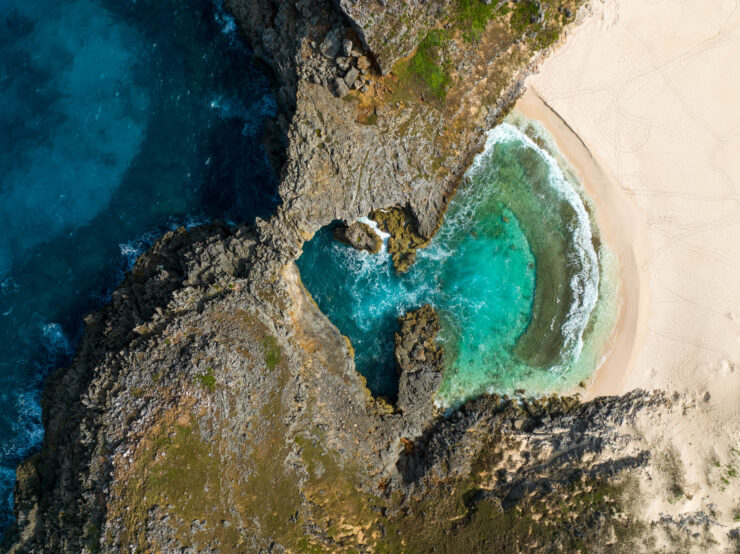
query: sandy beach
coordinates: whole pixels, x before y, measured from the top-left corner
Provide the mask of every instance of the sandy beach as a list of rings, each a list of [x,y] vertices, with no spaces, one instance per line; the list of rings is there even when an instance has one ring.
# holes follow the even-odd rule
[[[647,520],[665,513],[677,516],[714,504],[720,521],[731,526],[740,513],[740,478],[721,475],[723,468],[740,466],[740,158],[740,11],[733,1],[709,0],[702,4],[700,18],[692,2],[628,0],[593,4],[592,13],[527,82],[528,89],[516,109],[544,124],[578,172],[596,205],[598,222],[611,247],[619,255],[621,275],[621,307],[610,356],[589,384],[587,398],[643,388],[680,393],[680,410],[624,432],[640,434],[658,457],[665,454],[682,475],[683,498],[666,499],[660,492],[661,475],[643,484],[645,494],[653,496],[641,507]]]

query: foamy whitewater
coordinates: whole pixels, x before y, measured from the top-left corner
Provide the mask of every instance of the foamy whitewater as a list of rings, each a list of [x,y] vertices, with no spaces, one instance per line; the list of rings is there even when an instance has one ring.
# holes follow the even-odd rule
[[[583,335],[598,298],[600,276],[598,256],[593,244],[592,222],[586,210],[581,191],[576,190],[577,184],[567,180],[559,164],[547,150],[536,145],[533,140],[521,130],[510,123],[505,122],[489,132],[484,153],[476,158],[471,169],[472,174],[479,170],[495,145],[504,142],[520,142],[538,153],[547,162],[549,185],[573,210],[576,215],[575,221],[567,226],[571,235],[571,246],[573,250],[568,256],[571,264],[577,267],[570,280],[570,285],[573,296],[566,321],[560,326],[563,340],[562,356],[563,364],[550,370],[567,369],[568,362],[578,358],[583,348]],[[545,130],[533,128],[539,138],[545,140]]]
[[[385,246],[377,256],[359,251],[333,240],[330,229],[321,230],[306,246],[298,264],[305,284],[321,308],[354,345],[356,365],[375,394],[393,397],[397,394],[397,373],[393,356],[393,337],[399,316],[428,302],[440,313],[446,369],[436,400],[441,407],[452,406],[483,392],[512,393],[521,388],[531,395],[571,388],[593,372],[600,360],[616,314],[616,260],[602,243],[589,206],[572,169],[555,148],[553,142],[540,126],[516,115],[489,132],[484,150],[474,161],[463,184],[450,205],[441,228],[429,246],[417,254],[417,261],[405,275],[396,274]],[[362,218],[386,243],[388,238],[371,219]]]

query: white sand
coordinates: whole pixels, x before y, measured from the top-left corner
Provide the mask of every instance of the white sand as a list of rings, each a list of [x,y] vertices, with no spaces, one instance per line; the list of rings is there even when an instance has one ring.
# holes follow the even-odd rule
[[[593,13],[528,82],[529,91],[516,107],[530,117],[542,121],[579,172],[597,205],[599,223],[613,249],[619,254],[622,274],[622,304],[611,356],[590,385],[589,396],[620,393],[637,388],[676,391],[684,395],[671,412],[647,419],[628,431],[645,438],[653,454],[653,462],[643,486],[642,515],[653,521],[663,512],[676,518],[701,509],[708,513],[713,503],[717,521],[726,527],[712,526],[712,532],[723,541],[729,528],[740,526],[732,510],[740,510],[740,5],[727,0],[630,0],[597,2]],[[685,495],[676,498],[665,492],[676,467]],[[731,465],[738,471],[736,477],[726,475]]]

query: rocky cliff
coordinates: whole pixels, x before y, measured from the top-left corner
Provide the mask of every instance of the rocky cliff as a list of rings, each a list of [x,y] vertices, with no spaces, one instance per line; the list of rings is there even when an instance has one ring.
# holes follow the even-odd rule
[[[317,307],[303,287],[294,261],[313,232],[337,219],[350,223],[378,209],[394,207],[401,214],[397,243],[418,245],[435,232],[449,199],[488,129],[504,114],[521,88],[522,80],[577,14],[578,1],[489,3],[477,1],[226,0],[248,41],[274,74],[281,113],[267,137],[281,174],[282,205],[273,217],[252,227],[215,224],[169,233],[138,261],[105,308],[85,318],[85,334],[71,367],[60,369],[48,382],[43,399],[45,437],[42,450],[19,467],[15,498],[17,523],[5,539],[10,552],[390,551],[407,552],[614,550],[630,551],[644,529],[627,510],[633,475],[651,464],[651,454],[639,437],[623,431],[648,410],[682,410],[682,400],[643,392],[582,404],[575,398],[482,397],[444,415],[431,402],[442,369],[436,315],[428,306],[401,319],[396,341],[400,388],[396,403],[372,397],[354,368],[352,346]]]

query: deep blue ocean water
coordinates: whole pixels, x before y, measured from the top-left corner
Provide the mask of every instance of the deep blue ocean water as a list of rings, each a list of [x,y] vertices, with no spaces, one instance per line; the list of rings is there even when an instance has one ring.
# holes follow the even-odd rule
[[[234,24],[218,4],[204,0],[0,0],[0,287],[0,535],[11,520],[15,465],[39,447],[42,436],[39,401],[44,376],[68,361],[80,336],[82,315],[101,305],[136,257],[166,229],[216,218],[237,222],[268,214],[277,206],[276,182],[260,144],[262,122],[276,110],[268,83],[236,35]]]

